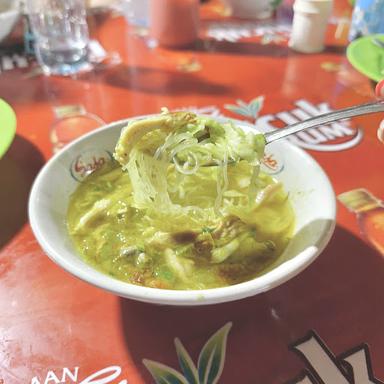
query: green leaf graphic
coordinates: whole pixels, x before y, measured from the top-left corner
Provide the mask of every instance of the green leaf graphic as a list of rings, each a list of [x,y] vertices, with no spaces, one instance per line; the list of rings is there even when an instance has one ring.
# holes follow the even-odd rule
[[[216,384],[218,381],[222,373],[224,365],[226,348],[227,338],[230,329],[233,323],[228,323],[214,334],[207,342],[204,346],[199,357],[198,364],[199,384]]]
[[[199,384],[198,377],[197,369],[190,356],[178,338],[176,338],[175,341],[176,350],[180,366],[188,383],[191,384]]]
[[[187,380],[177,371],[172,368],[165,365],[150,360],[144,359],[143,363],[149,371],[155,380],[156,384],[188,384]]]
[[[240,107],[236,105],[227,104],[226,103],[224,107],[228,110],[237,114],[247,117],[251,117],[247,108]]]
[[[263,96],[259,96],[251,101],[250,103],[250,107],[251,111],[253,117],[256,118],[258,117],[259,112],[263,106],[264,98]]]
[[[226,109],[237,114],[247,117],[251,117],[255,119],[257,118],[260,111],[263,106],[264,98],[264,96],[258,96],[252,100],[248,103],[245,102],[240,99],[237,99],[235,105],[231,104],[225,104],[224,107]]]
[[[247,103],[240,99],[237,99],[236,102],[239,106],[246,108],[248,108],[248,103]]]

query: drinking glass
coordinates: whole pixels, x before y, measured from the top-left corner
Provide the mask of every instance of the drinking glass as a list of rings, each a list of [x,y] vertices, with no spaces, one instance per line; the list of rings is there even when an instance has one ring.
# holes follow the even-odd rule
[[[53,148],[53,152],[55,153],[74,140],[84,134],[92,131],[101,126],[106,124],[100,117],[87,111],[82,105],[65,105],[54,107],[53,110],[55,115],[55,119],[50,128],[50,137]]]
[[[86,18],[85,0],[27,0],[26,3],[33,33],[35,37],[35,50],[37,59],[46,74],[69,75],[90,68],[88,53],[89,33]]]

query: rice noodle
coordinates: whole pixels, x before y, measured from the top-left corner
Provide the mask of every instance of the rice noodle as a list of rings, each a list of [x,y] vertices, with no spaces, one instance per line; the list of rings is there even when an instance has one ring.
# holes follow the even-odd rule
[[[191,140],[186,140],[181,143],[174,148],[169,154],[169,156],[171,159],[173,158],[179,153],[183,151],[192,150],[195,145],[196,147],[197,141],[196,139],[189,139]]]
[[[175,176],[174,185],[172,186],[168,184],[168,188],[169,192],[173,193],[177,192],[180,188],[180,186],[183,182],[186,175],[182,173],[178,172],[175,172]]]
[[[130,160],[126,167],[127,170],[132,181],[133,194],[135,205],[140,208],[144,207],[154,202],[158,205],[161,204],[168,207],[171,203],[171,201],[167,189],[167,180],[163,176],[168,166],[168,162],[161,160],[156,160],[139,151],[135,151],[132,155]]]
[[[266,186],[265,188],[258,192],[255,201],[257,205],[259,205],[266,201],[267,199],[271,197],[282,187],[282,183],[280,182],[276,182],[274,183]]]
[[[260,164],[258,164],[253,166],[252,173],[250,181],[250,183],[248,191],[248,199],[249,205],[250,205],[254,204],[257,192],[257,180],[259,176],[260,172]]]
[[[170,147],[174,145],[178,145],[180,143],[184,141],[192,138],[191,134],[189,133],[183,133],[176,135],[172,134],[168,135],[164,143],[164,144],[157,148],[157,149],[154,156],[155,159],[161,159],[163,156],[165,151]]]
[[[260,170],[258,159],[251,156],[256,145],[238,128],[231,123],[221,125],[205,119],[189,124],[179,125],[179,120],[171,116],[170,120],[175,126],[173,131],[165,136],[158,136],[154,135],[149,138],[150,152],[155,151],[153,156],[144,153],[142,145],[132,149],[128,163],[122,167],[128,171],[132,184],[133,202],[136,207],[154,211],[166,211],[173,216],[197,215],[207,218],[207,213],[197,206],[200,196],[202,202],[207,195],[206,190],[188,181],[186,177],[199,173],[199,177],[205,177],[209,173],[215,180],[217,193],[208,193],[214,200],[212,211],[215,216],[225,213],[229,206],[244,206],[248,204],[255,204],[256,195],[261,186],[257,182]],[[234,196],[224,195],[229,186],[228,167],[228,161],[238,163],[241,157],[238,153],[239,145],[247,156],[245,160],[252,166],[250,177],[245,176],[249,181],[248,189],[243,191],[243,195]],[[185,207],[182,201],[187,196],[193,196],[191,205]],[[214,167],[209,169],[206,165]]]
[[[190,163],[189,162],[185,162],[185,163],[181,165],[175,156],[174,158],[173,156],[173,162],[177,171],[182,174],[187,175],[192,175],[196,173],[200,167],[199,161],[194,153],[190,152],[187,156],[191,156],[195,162],[195,164],[192,169],[187,169],[187,167]]]
[[[214,208],[216,214],[219,214],[219,209],[222,204],[223,199],[223,195],[226,190],[228,187],[228,175],[227,171],[228,165],[228,154],[226,150],[224,154],[223,162],[219,165],[217,175],[217,196],[215,201]]]

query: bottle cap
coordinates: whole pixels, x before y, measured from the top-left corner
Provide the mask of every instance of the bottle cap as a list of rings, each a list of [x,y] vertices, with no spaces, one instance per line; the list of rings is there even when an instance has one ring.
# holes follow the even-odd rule
[[[338,200],[350,210],[350,211],[359,212],[367,210],[374,208],[380,204],[379,200],[374,197],[370,192],[365,189],[357,189],[346,192],[338,195]]]

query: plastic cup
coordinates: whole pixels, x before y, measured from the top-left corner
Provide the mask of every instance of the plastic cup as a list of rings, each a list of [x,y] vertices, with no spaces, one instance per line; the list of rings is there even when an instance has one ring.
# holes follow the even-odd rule
[[[294,15],[291,36],[289,43],[289,46],[294,50],[305,53],[312,53],[321,52],[324,48],[325,35],[328,21],[332,11],[333,0],[296,0],[293,7],[294,11]]]

